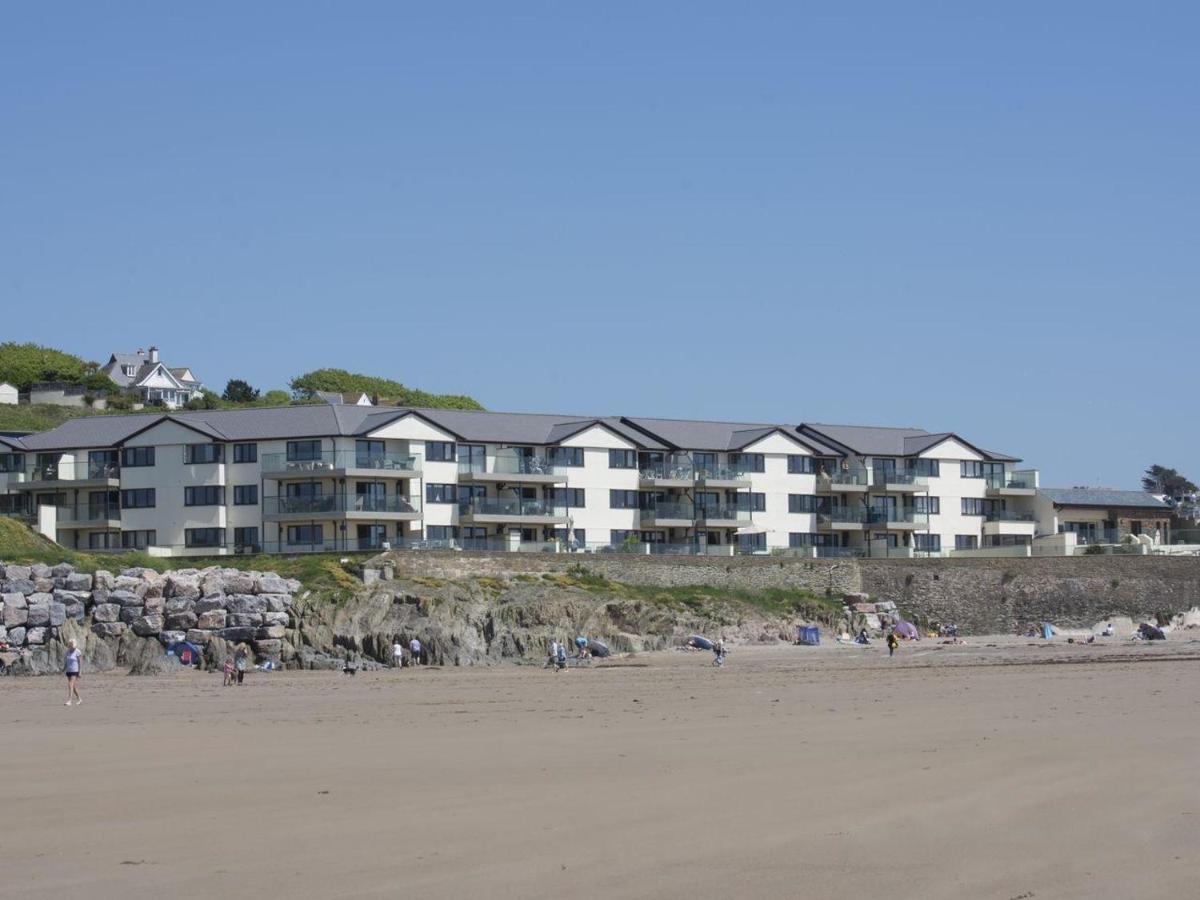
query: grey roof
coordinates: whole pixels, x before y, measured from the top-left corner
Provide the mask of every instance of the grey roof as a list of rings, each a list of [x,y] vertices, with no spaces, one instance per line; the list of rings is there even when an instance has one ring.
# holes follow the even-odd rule
[[[666,445],[673,448],[706,451],[737,451],[776,431],[780,431],[795,440],[807,445],[812,443],[787,426],[764,423],[743,423],[636,417],[625,417],[621,420],[648,436],[655,437]]]
[[[806,424],[799,426],[802,433],[825,438],[847,448],[862,456],[914,456],[947,439],[955,439],[993,461],[1019,461],[1016,457],[984,450],[972,444],[953,432],[932,433],[920,428],[818,424]]]
[[[139,383],[160,365],[184,385],[198,387],[200,382],[183,378],[181,374],[190,367],[167,367],[163,362],[151,363],[146,352],[141,353],[112,353],[109,362],[99,369],[120,387],[129,387]],[[124,373],[124,366],[136,366],[136,372],[132,377]]]
[[[1134,491],[1079,487],[1081,488],[1040,488],[1039,493],[1057,505],[1066,506],[1089,506],[1151,508],[1169,510],[1170,506],[1157,496],[1143,491]]]

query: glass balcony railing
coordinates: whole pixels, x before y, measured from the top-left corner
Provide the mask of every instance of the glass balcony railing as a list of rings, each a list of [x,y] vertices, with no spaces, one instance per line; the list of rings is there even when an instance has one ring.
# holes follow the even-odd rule
[[[1022,512],[1007,510],[995,510],[984,513],[984,521],[991,522],[1027,522],[1031,523],[1037,520],[1032,512]]]
[[[986,484],[989,489],[1033,489],[1037,487],[1033,472],[1005,472],[985,475]]]
[[[873,470],[873,482],[877,487],[886,484],[893,485],[914,485],[922,483],[926,476],[910,471],[892,470]]]
[[[657,462],[652,462],[641,467],[639,474],[641,479],[675,480],[691,482],[696,476],[696,472],[689,458],[683,457],[673,457]]]
[[[867,520],[870,524],[883,525],[894,523],[901,524],[928,525],[929,514],[910,508],[896,507],[898,508],[873,508],[869,510]]]
[[[89,461],[67,462],[58,461],[51,463],[33,464],[28,466],[26,471],[27,481],[70,481],[119,479],[120,467],[118,463],[106,461]]]
[[[566,505],[544,500],[512,498],[486,498],[476,497],[460,502],[459,507],[460,515],[501,516],[513,518],[532,517],[557,517],[564,518],[568,515]]]
[[[652,508],[642,509],[639,517],[643,520],[664,520],[668,519],[692,521],[695,517],[695,506],[690,503],[659,502]]]
[[[817,473],[818,484],[824,482],[834,485],[848,485],[871,486],[871,470],[860,468],[838,469]]]
[[[477,461],[460,460],[458,470],[460,475],[491,473],[512,476],[565,476],[571,467],[558,464],[548,457],[510,454],[498,454],[487,461]]]
[[[293,514],[316,515],[329,515],[346,512],[415,514],[419,512],[419,503],[411,498],[394,495],[377,496],[350,494],[322,494],[308,497],[266,497],[263,501],[263,514],[268,515],[289,515]]]
[[[323,471],[354,469],[368,469],[386,473],[394,473],[406,477],[420,472],[420,457],[403,454],[382,452],[370,452],[355,450],[340,450],[336,451],[324,451],[314,457],[301,459],[289,458],[287,453],[264,454],[260,459],[263,473],[293,472],[300,473],[319,473]]]
[[[746,509],[742,509],[735,506],[723,505],[697,505],[695,515],[697,520],[706,521],[727,521],[748,524],[751,520],[751,512]]]
[[[848,507],[841,506],[817,511],[818,524],[844,523],[854,523],[861,524],[867,521],[868,510],[862,507]]]
[[[83,525],[91,523],[103,523],[120,518],[120,509],[114,505],[94,507],[85,506],[79,507],[61,506],[56,508],[56,523],[63,525]]]
[[[696,467],[695,472],[695,480],[700,481],[743,481],[749,479],[749,474],[743,470],[723,465]]]

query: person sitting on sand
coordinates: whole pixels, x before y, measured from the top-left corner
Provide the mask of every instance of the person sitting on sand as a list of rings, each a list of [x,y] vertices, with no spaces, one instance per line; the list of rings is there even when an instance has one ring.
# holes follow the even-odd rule
[[[870,642],[865,628],[862,628],[855,639],[855,642],[862,645],[868,645]]]
[[[1101,632],[1101,637],[1111,637],[1115,634],[1113,626],[1109,621]]]

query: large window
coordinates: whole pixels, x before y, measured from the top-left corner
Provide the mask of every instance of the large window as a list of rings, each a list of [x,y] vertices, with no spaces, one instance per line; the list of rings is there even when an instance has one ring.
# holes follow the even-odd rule
[[[637,509],[639,506],[639,501],[638,492],[634,490],[624,490],[612,489],[609,491],[610,497],[610,508],[615,509]]]
[[[788,494],[789,513],[814,513],[826,510],[829,505],[829,498],[823,498],[815,495]]]
[[[735,471],[761,473],[765,471],[765,455],[760,453],[729,453],[729,467]]]
[[[836,470],[832,460],[828,460],[818,457],[799,455],[788,455],[787,460],[789,474],[815,474],[820,471],[831,472]]]
[[[641,542],[641,533],[636,530],[612,529],[610,532],[610,543],[616,545],[628,542]]]
[[[385,442],[381,440],[357,440],[355,447],[355,463],[358,468],[371,468],[384,459],[385,455]]]
[[[18,453],[0,453],[0,473],[10,473],[21,472],[24,468],[24,463],[25,459],[24,454]]]
[[[233,463],[253,463],[257,461],[257,443],[239,443],[233,445]]]
[[[426,460],[435,462],[437,461],[450,462],[456,461],[456,444],[453,442],[431,441],[425,441]]]
[[[126,509],[147,508],[153,508],[156,504],[156,489],[151,488],[121,490],[121,506]]]
[[[190,547],[220,547],[224,545],[225,539],[225,529],[214,527],[206,528],[192,528],[184,530],[185,546]]]
[[[187,464],[205,464],[220,463],[224,461],[224,445],[218,444],[190,444],[185,449],[185,460]]]
[[[235,485],[233,489],[233,501],[234,505],[256,505],[258,502],[258,485],[253,484],[249,485]]]
[[[96,550],[105,549],[116,549],[120,547],[121,535],[117,532],[90,532],[88,535],[88,548]]]
[[[128,549],[145,550],[148,546],[152,546],[156,544],[156,531],[152,529],[150,530],[129,530],[121,532],[121,545],[123,549]]]
[[[983,478],[985,474],[984,467],[984,463],[980,461],[962,460],[960,464],[960,475],[964,478]]]
[[[940,514],[940,498],[935,496],[928,496],[918,495],[913,498],[913,505],[915,513],[930,514]]]
[[[926,552],[939,552],[941,549],[941,536],[937,534],[923,534],[919,533],[914,535],[914,546],[917,551]]]
[[[458,540],[459,530],[457,526],[444,526],[430,525],[426,527],[427,540],[441,541]]]
[[[547,500],[556,505],[564,505],[570,508],[585,508],[585,490],[581,488],[572,488],[554,487],[547,489]]]
[[[759,492],[740,492],[733,495],[730,499],[734,500],[737,509],[742,511],[759,512],[766,512],[765,493]]]
[[[907,467],[910,472],[916,476],[933,477],[938,477],[940,472],[940,465],[939,460],[933,459],[910,459],[907,463]]]
[[[121,463],[124,468],[155,466],[155,447],[126,447],[121,450]]]
[[[431,503],[443,503],[450,504],[458,502],[457,484],[450,484],[430,483],[426,485],[426,502]]]
[[[259,528],[256,526],[234,527],[234,540],[235,548],[252,549],[257,550],[259,546]]]
[[[803,533],[791,532],[789,536],[789,547],[796,548],[819,547],[839,547],[839,535],[835,534]]]
[[[955,550],[974,550],[978,549],[978,542],[979,540],[977,535],[967,535],[959,534],[955,536]]]
[[[609,467],[616,469],[637,469],[637,456],[636,451],[632,450],[609,449]]]
[[[962,498],[961,503],[961,511],[962,515],[980,516],[984,514],[984,501],[980,498]]]
[[[476,445],[464,444],[458,446],[457,453],[460,473],[465,472],[486,472],[486,451],[484,445]]]
[[[767,548],[765,533],[760,532],[751,534],[742,534],[737,536],[739,551],[745,553],[765,552]]]
[[[321,440],[304,440],[302,441],[291,441],[287,442],[286,456],[288,461],[311,461],[321,459]]]
[[[311,524],[293,525],[287,527],[287,544],[292,545],[318,545],[323,543],[323,526],[319,524]]]
[[[584,467],[584,449],[577,447],[551,447],[548,451],[548,459],[551,465],[567,467]]]
[[[185,488],[185,506],[215,506],[224,504],[224,490],[222,486],[194,486]]]

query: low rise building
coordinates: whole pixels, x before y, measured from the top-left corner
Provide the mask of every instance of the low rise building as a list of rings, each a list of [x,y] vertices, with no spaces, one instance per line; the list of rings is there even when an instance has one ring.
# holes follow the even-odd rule
[[[118,386],[128,392],[143,403],[173,409],[181,407],[191,399],[202,394],[203,386],[188,367],[168,367],[161,362],[158,347],[151,346],[148,352],[139,349],[134,353],[114,353],[100,371]]]
[[[402,545],[521,550],[551,549],[661,553],[929,554],[1029,543],[1036,530],[1033,508],[1038,473],[1015,468],[1016,458],[979,447],[954,433],[905,428],[717,422],[616,416],[598,417],[320,404],[299,406],[76,418],[46,432],[9,439],[0,450],[0,495],[33,518],[43,506],[54,506],[55,537],[64,545],[91,550],[146,548],[169,554],[335,551]]]
[[[1142,491],[1117,490],[1104,488],[1074,487],[1070,488],[1043,488],[1038,491],[1035,506],[1040,534],[1050,535],[1068,533],[1074,534],[1077,545],[1119,544],[1129,536],[1147,536],[1156,544],[1170,544],[1172,508],[1158,496]]]

